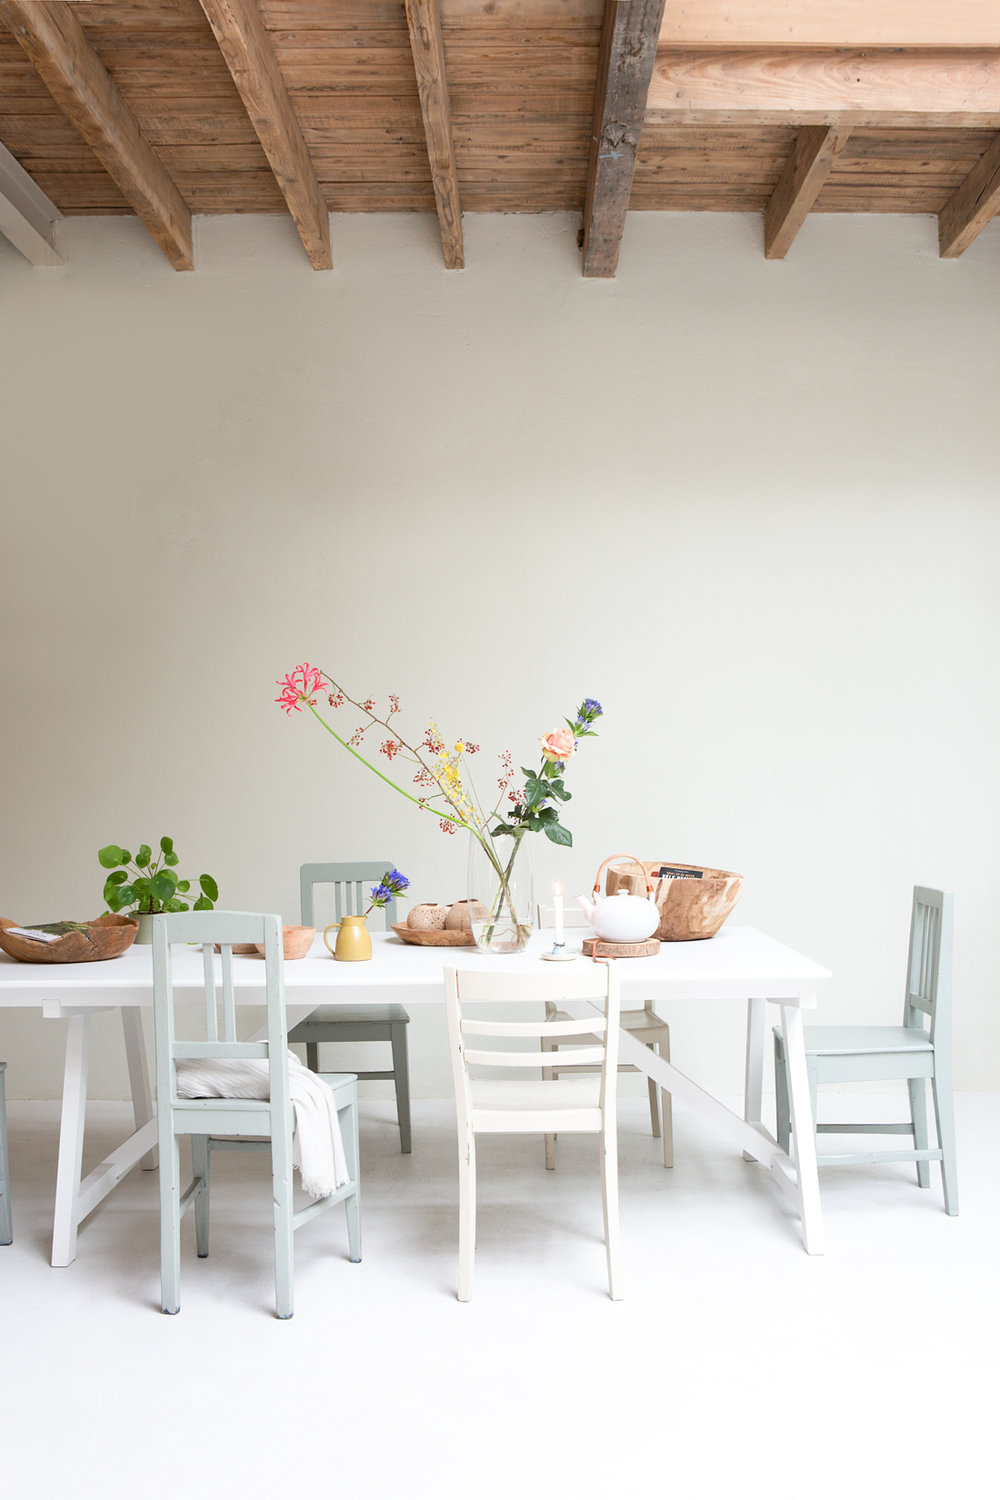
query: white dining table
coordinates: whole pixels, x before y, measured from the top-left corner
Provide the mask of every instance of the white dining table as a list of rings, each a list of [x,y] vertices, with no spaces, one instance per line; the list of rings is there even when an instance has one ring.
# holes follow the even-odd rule
[[[656,956],[618,960],[623,1004],[642,1005],[648,998],[697,1008],[701,1001],[729,1000],[746,1006],[746,1056],[743,1116],[623,1031],[620,1037],[620,1061],[632,1063],[692,1109],[712,1119],[749,1160],[763,1163],[797,1210],[806,1252],[822,1254],[823,1236],[815,1145],[804,1045],[802,1011],[816,1006],[819,985],[831,978],[829,970],[752,927],[727,926],[711,940],[662,944]],[[133,1167],[155,1168],[156,1126],[142,1022],[143,1011],[152,1005],[151,947],[134,945],[116,960],[75,964],[29,964],[0,953],[0,1009],[28,1006],[65,1025],[63,1084],[51,1264],[66,1267],[75,1259],[79,1225]],[[552,933],[536,933],[524,954],[484,956],[469,948],[407,945],[392,933],[372,933],[373,959],[362,962],[336,962],[318,938],[305,958],[285,963],[286,1002],[289,1028],[320,1005],[398,1002],[442,1004],[444,967],[487,966],[510,972],[550,969],[541,954],[552,948]],[[134,1131],[94,1169],[82,1176],[91,1017],[108,1009],[120,1009],[134,1114]],[[761,1119],[769,1002],[778,1008],[784,1035],[792,1132],[791,1154],[784,1152]],[[201,998],[202,959],[198,948],[174,949],[173,983],[176,1002]],[[264,1004],[264,963],[253,955],[232,960],[237,1004]]]

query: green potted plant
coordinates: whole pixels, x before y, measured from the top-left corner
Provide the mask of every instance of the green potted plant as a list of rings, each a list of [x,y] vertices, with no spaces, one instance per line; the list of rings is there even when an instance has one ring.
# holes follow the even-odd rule
[[[97,851],[101,866],[109,871],[104,887],[104,899],[110,911],[131,916],[139,922],[138,944],[152,942],[152,917],[158,913],[194,910],[212,910],[218,897],[218,887],[214,877],[202,873],[198,882],[200,893],[191,904],[183,898],[191,892],[191,881],[178,877],[174,868],[178,863],[172,839],[164,837],[159,840],[159,851],[155,856],[150,845],[142,844],[133,858],[129,850],[111,843]]]

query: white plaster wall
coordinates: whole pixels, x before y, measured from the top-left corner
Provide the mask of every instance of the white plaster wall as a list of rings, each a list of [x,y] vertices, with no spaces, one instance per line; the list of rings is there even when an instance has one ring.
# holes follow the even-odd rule
[[[570,768],[572,852],[538,848],[543,876],[580,890],[611,851],[730,867],[747,878],[735,921],[754,923],[833,968],[820,1017],[892,1022],[899,1015],[910,889],[918,881],[956,892],[956,1073],[960,1088],[1000,1086],[996,919],[998,555],[1000,536],[995,439],[1000,348],[1000,225],[989,229],[959,262],[940,262],[931,219],[811,218],[785,264],[764,262],[758,218],[640,214],[630,217],[617,280],[580,279],[574,216],[466,217],[467,271],[445,273],[433,221],[420,216],[335,218],[335,272],[312,272],[288,222],[264,218],[198,221],[198,272],[177,275],[134,221],[79,219],[60,226],[66,269],[34,271],[0,241],[3,620],[0,912],[31,921],[100,911],[99,845],[174,837],[185,870],[216,873],[225,905],[296,913],[299,862],[389,853],[412,879],[415,898],[459,898],[466,850],[378,783],[305,718],[288,721],[273,703],[275,678],[308,657],[360,694],[399,692],[413,731],[434,714],[444,730],[532,760],[536,738],[589,694],[606,705],[600,735]],[[721,1006],[674,1014],[675,1056],[715,1088],[740,1088],[740,1019]],[[60,1023],[0,1011],[0,1045],[12,1098],[58,1095]],[[440,1013],[416,1008],[411,1043],[417,1094],[449,1091]],[[126,1086],[119,1036],[108,1016],[97,1027],[94,1092],[121,1098]]]

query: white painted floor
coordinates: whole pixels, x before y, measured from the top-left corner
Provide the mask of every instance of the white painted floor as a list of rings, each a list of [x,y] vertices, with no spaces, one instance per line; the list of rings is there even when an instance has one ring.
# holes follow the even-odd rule
[[[16,1243],[0,1250],[0,1492],[8,1497],[267,1498],[277,1494],[428,1500],[583,1500],[628,1494],[678,1497],[967,1497],[995,1493],[1000,1310],[998,1289],[1000,1096],[964,1094],[958,1100],[961,1217],[944,1215],[937,1167],[925,1193],[909,1167],[829,1168],[822,1176],[828,1255],[810,1259],[776,1187],[682,1106],[676,1107],[676,1168],[663,1170],[641,1100],[622,1100],[622,1211],[628,1280],[622,1304],[607,1300],[595,1139],[561,1141],[557,1172],[544,1172],[541,1141],[487,1138],[480,1150],[480,1226],[474,1301],[455,1301],[457,1189],[452,1104],[439,1100],[415,1104],[413,1156],[401,1157],[390,1101],[362,1105],[365,1262],[351,1266],[339,1210],[310,1223],[297,1235],[296,1316],[288,1323],[273,1319],[266,1157],[223,1155],[214,1162],[212,1257],[197,1261],[188,1220],[180,1315],[159,1313],[156,1175],[136,1171],[83,1226],[76,1264],[56,1271],[47,1264],[58,1122],[53,1104],[9,1103]],[[125,1105],[92,1105],[88,1163],[112,1146]],[[890,1110],[895,1101],[852,1095],[849,1106]]]

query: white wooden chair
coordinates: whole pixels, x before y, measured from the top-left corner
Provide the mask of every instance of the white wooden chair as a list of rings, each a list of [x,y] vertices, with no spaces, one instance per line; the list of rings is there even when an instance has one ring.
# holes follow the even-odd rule
[[[161,1221],[161,1283],[163,1312],[179,1311],[180,1225],[183,1214],[194,1203],[197,1251],[200,1258],[208,1255],[210,1156],[212,1149],[271,1149],[272,1165],[276,1316],[289,1319],[293,1311],[293,1231],[320,1212],[342,1201],[346,1207],[350,1260],[361,1261],[361,1244],[356,1087],[354,1074],[320,1075],[333,1092],[350,1174],[347,1184],[298,1211],[294,1210],[292,1160],[294,1117],[290,1094],[284,994],[281,917],[274,915],[214,911],[166,914],[153,925],[153,967]],[[269,1098],[186,1098],[178,1094],[177,1063],[185,1059],[197,1059],[224,1070],[229,1060],[266,1059],[269,1078]],[[265,944],[266,1039],[247,1043],[238,1040],[232,966],[232,943]],[[204,982],[204,1037],[187,1043],[176,1038],[170,943],[190,943],[202,945]],[[183,1194],[180,1185],[179,1137],[191,1136],[194,1178]],[[216,962],[222,974],[221,1008],[216,989]],[[214,955],[214,945],[221,945],[218,961]]]
[[[445,969],[444,981],[450,1044],[454,1073],[459,1140],[459,1301],[471,1300],[476,1228],[476,1139],[488,1133],[592,1133],[600,1136],[605,1239],[610,1298],[621,1299],[616,1104],[617,1066],[620,1007],[618,980],[612,964],[600,963],[541,975],[474,969]],[[537,1046],[532,1051],[492,1050],[480,1041],[491,1038],[504,1042],[548,1038],[567,1041],[578,1033],[579,1019],[521,1021],[469,1018],[465,1008],[470,1003],[511,1001],[590,1004],[599,1006],[582,1047],[573,1056],[580,1065],[598,1065],[600,1072],[573,1076],[567,1060],[558,1079],[503,1080],[477,1076],[492,1069],[539,1069],[548,1055]]]
[[[906,1079],[908,1084],[910,1120],[897,1123],[815,1123],[818,1134],[899,1134],[912,1136],[912,1149],[819,1154],[819,1165],[864,1164],[915,1161],[919,1187],[930,1187],[930,1161],[940,1161],[946,1213],[958,1214],[957,1170],[951,1078],[951,966],[953,927],[953,896],[949,893],[915,886],[913,894],[903,1025],[805,1027],[805,1046],[814,1122],[816,1121],[818,1084]],[[791,1132],[783,1037],[778,1027],[774,1028],[778,1141],[787,1152]],[[927,1079],[931,1082],[937,1133],[937,1148],[929,1147],[926,1095]]]
[[[652,1001],[647,1000],[642,1010],[622,1010],[621,1025],[624,1030],[669,1062],[670,1058],[670,1027],[654,1010]],[[672,1168],[674,1163],[671,1095],[649,1078],[648,1092],[652,1134],[654,1138],[662,1138],[664,1168]],[[583,910],[568,908],[564,913],[564,927],[580,929],[588,925]],[[538,904],[538,927],[547,930],[553,926],[554,910],[550,905]],[[546,1137],[546,1167],[555,1168],[555,1138]],[[553,1004],[546,1007],[546,1020],[566,1020],[566,1015]],[[640,1071],[630,1064],[619,1064],[619,1073]],[[543,1050],[557,1050],[558,1042],[542,1041]],[[558,1069],[544,1069],[543,1078],[558,1077]],[[586,1041],[586,1036],[578,1035],[569,1039],[572,1044],[579,1045]]]
[[[6,1062],[0,1061],[0,1245],[12,1244],[12,1215],[10,1194],[9,1161],[6,1120],[5,1075]]]
[[[412,1152],[411,1115],[407,1039],[408,1013],[400,1003],[358,1007],[321,1005],[289,1032],[289,1041],[306,1044],[307,1064],[312,1071],[319,1071],[319,1044],[370,1041],[390,1042],[393,1063],[391,1069],[356,1071],[358,1080],[390,1079],[394,1081],[402,1153]],[[314,886],[328,884],[334,887],[335,918],[363,913],[369,903],[369,886],[380,881],[385,871],[395,867],[393,861],[312,863],[300,866],[300,901],[302,925],[315,926]],[[386,931],[396,919],[396,901],[389,901],[383,911]]]

